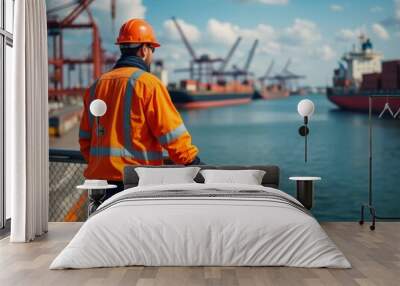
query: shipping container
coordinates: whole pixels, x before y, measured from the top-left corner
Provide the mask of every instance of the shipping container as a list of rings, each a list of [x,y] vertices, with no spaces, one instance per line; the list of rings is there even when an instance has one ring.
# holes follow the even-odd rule
[[[181,88],[182,88],[189,91],[193,91],[197,90],[197,83],[198,85],[197,81],[193,80],[182,80],[180,83]]]
[[[382,81],[382,89],[385,90],[389,90],[398,89],[399,87],[399,82],[396,80],[385,80],[387,81]]]
[[[390,75],[398,75],[400,72],[400,61],[398,60],[395,60],[391,61],[386,61],[382,63],[382,76],[384,77]]]
[[[362,82],[361,87],[362,90],[376,90],[381,88],[381,74],[379,73],[372,73],[370,74],[365,74],[364,73]]]
[[[382,83],[382,89],[387,90],[391,90],[400,89],[400,61],[390,61],[388,62],[384,62],[383,65],[383,70],[381,79]]]

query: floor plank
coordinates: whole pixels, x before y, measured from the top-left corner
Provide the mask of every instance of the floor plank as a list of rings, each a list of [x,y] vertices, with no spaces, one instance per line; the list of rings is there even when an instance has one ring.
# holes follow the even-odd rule
[[[61,251],[80,228],[81,223],[50,223],[49,233],[29,244],[18,243],[10,244],[8,238],[0,240],[0,285],[4,286],[31,285],[64,285],[68,286],[77,285],[125,285],[148,286],[179,286],[183,285],[206,286],[226,285],[231,286],[301,285],[307,286],[330,285],[363,286],[398,285],[398,273],[400,273],[400,222],[378,222],[376,231],[370,231],[367,225],[361,226],[356,223],[344,222],[321,223],[330,237],[344,253],[352,264],[353,269],[316,269],[281,267],[129,267],[107,268],[96,269],[49,271],[48,267],[57,254]]]

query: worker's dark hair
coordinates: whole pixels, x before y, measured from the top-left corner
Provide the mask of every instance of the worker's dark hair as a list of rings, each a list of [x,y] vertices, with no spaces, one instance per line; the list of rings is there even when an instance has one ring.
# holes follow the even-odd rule
[[[138,51],[139,51],[142,46],[142,45],[138,47],[132,48],[134,47],[127,47],[122,45],[121,44],[120,49],[122,55],[131,56],[137,56]]]

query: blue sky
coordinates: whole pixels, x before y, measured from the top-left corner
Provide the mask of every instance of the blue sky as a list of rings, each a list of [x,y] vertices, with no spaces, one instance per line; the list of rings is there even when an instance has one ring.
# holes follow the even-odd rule
[[[154,27],[162,47],[156,51],[156,58],[162,58],[169,71],[169,77],[174,81],[184,76],[173,72],[174,68],[187,67],[189,56],[170,19],[172,15],[178,18],[194,48],[198,54],[209,53],[215,56],[225,56],[236,37],[240,35],[243,39],[230,64],[243,65],[251,45],[256,38],[260,40],[251,69],[258,75],[263,75],[272,59],[276,62],[272,73],[278,73],[290,57],[292,63],[289,69],[293,72],[306,75],[305,84],[314,85],[325,85],[331,82],[332,71],[343,53],[351,49],[353,44],[357,44],[357,38],[361,31],[373,40],[375,49],[383,53],[386,59],[400,58],[400,0],[359,0],[349,1],[339,0],[335,1],[289,0],[209,0],[195,1],[173,0],[117,0],[117,18],[115,31],[111,30],[110,0],[95,0],[91,7],[101,31],[103,46],[107,51],[116,51],[113,43],[121,23],[132,17],[146,18]],[[87,55],[91,39],[89,33],[72,31],[66,34],[66,55]],[[62,1],[47,0],[49,9]],[[85,21],[84,14],[78,21]]]

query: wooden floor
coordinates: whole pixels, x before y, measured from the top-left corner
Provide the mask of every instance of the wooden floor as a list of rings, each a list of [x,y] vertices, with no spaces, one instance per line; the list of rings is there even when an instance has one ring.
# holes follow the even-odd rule
[[[368,225],[360,226],[356,223],[322,223],[323,227],[349,260],[354,268],[348,270],[336,269],[314,269],[279,267],[132,267],[77,270],[48,270],[49,265],[54,258],[59,253],[80,227],[81,223],[50,223],[49,233],[43,237],[29,244],[10,244],[7,237],[0,241],[0,286],[35,285],[66,285],[70,286],[91,285],[138,285],[142,286],[165,285],[169,286],[190,285],[252,285],[258,286],[265,285],[370,285],[400,285],[400,223],[390,222],[378,222],[376,231],[370,231]]]

